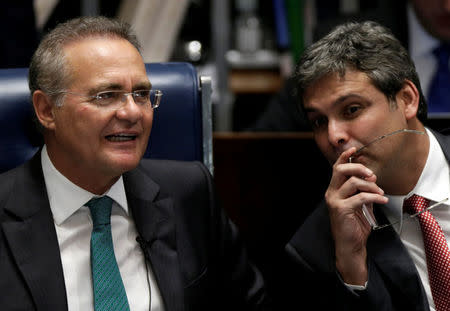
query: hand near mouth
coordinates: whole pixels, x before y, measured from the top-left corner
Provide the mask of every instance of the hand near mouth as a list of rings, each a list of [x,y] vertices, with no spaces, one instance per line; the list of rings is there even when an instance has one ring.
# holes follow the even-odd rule
[[[335,242],[336,262],[337,269],[346,283],[356,285],[364,285],[367,280],[368,275],[366,261],[367,256],[366,247],[367,239],[371,231],[371,227],[365,219],[361,206],[365,203],[370,209],[373,203],[382,204],[387,203],[387,199],[384,195],[384,191],[376,184],[376,176],[370,169],[359,163],[349,163],[349,158],[357,152],[356,148],[352,147],[342,153],[336,162],[333,166],[333,174],[328,188],[325,195],[325,199],[329,213],[332,234]]]

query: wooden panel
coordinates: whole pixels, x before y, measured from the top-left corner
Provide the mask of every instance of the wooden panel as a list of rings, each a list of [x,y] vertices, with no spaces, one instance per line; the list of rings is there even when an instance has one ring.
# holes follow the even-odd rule
[[[264,93],[275,93],[280,90],[283,81],[278,71],[266,70],[231,70],[229,77],[229,83],[230,89],[234,94],[247,93],[259,94]]]

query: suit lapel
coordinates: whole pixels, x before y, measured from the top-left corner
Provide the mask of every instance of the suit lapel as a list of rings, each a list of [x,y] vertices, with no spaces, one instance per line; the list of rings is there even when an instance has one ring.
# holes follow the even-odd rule
[[[25,281],[29,288],[38,310],[67,310],[66,292],[58,243],[52,215],[48,201],[40,163],[40,156],[36,155],[31,161],[16,171],[16,178],[12,193],[9,200],[5,206],[5,212],[12,216],[9,221],[5,221],[2,226],[6,239],[19,269]]]
[[[413,262],[407,251],[398,236],[392,228],[387,228],[377,231],[373,231],[370,235],[367,243],[368,255],[373,264],[375,264],[377,268],[390,282],[398,291],[404,295],[402,298],[405,303],[409,303],[418,310],[428,310],[429,308],[425,293],[417,271]],[[320,271],[326,274],[331,275],[335,274],[334,242],[331,238],[329,219],[328,213],[324,201],[315,211],[313,215],[303,224],[290,241],[287,251],[293,256],[293,259],[304,265],[307,263],[309,269],[313,271]],[[380,211],[376,217],[385,217]],[[305,239],[312,234],[314,235],[314,239]]]
[[[409,302],[414,310],[429,310],[428,301],[416,268],[406,249],[398,236],[392,228],[387,228],[371,233],[367,243],[368,255],[377,267],[398,291],[404,295],[404,303]],[[317,214],[302,225],[290,242],[287,249],[291,253],[300,261],[306,260],[308,264],[314,264],[313,270],[317,269],[324,272],[329,273],[334,270],[333,252],[328,251],[334,249],[333,241],[327,238],[330,233],[329,228],[328,215],[324,206],[319,206],[315,212]],[[445,155],[448,162],[450,162],[450,137],[432,131],[439,143]],[[320,241],[319,245],[314,245],[303,237],[311,235],[311,231],[316,235],[314,241]],[[377,217],[385,217],[381,212]],[[321,228],[318,233],[316,228]]]
[[[124,175],[124,182],[127,195],[127,199],[140,237],[138,238],[146,258],[150,263],[163,299],[166,310],[171,311],[184,310],[183,305],[183,288],[176,244],[176,235],[174,213],[174,203],[172,198],[168,197],[164,198],[160,198],[159,193],[159,186],[138,168]]]
[[[286,249],[291,256],[295,260],[307,269],[311,271],[320,271],[334,276],[336,270],[335,265],[334,244],[331,233],[328,212],[324,200],[316,209],[311,216],[303,224],[290,240],[289,245]]]
[[[377,266],[380,271],[382,271],[386,278],[390,280],[393,285],[397,287],[398,291],[404,295],[404,303],[409,302],[412,307],[418,310],[428,310],[429,306],[424,289],[417,270],[413,261],[404,245],[397,234],[392,227],[372,232],[368,239],[367,246],[369,256]],[[450,160],[450,137],[432,131],[439,143],[448,161]],[[376,217],[385,218],[383,222],[387,222],[383,213],[379,212]]]
[[[429,310],[429,307],[425,291],[414,263],[408,252],[397,233],[396,233],[392,227],[372,232],[367,243],[367,247],[369,255],[377,266],[393,284],[397,287],[398,291],[404,294],[404,302],[409,302],[411,306],[411,310],[415,308],[418,310]],[[443,135],[431,130],[438,141],[445,155],[447,161],[450,161],[450,137]],[[383,213],[379,212],[376,217],[384,218],[383,222],[387,222]]]
[[[367,243],[368,255],[377,267],[398,291],[404,295],[402,299],[404,303],[408,303],[414,308],[421,307],[417,310],[429,310],[426,295],[416,268],[404,245],[397,234],[392,227],[381,229],[381,230],[372,232]],[[383,217],[381,214],[379,217]]]

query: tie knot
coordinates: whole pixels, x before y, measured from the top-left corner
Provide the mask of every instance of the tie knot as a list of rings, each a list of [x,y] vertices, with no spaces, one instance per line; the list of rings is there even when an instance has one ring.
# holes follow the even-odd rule
[[[111,210],[112,206],[112,202],[113,202],[111,198],[107,196],[100,197],[94,198],[87,202],[86,204],[89,208],[91,213],[93,223],[95,227],[102,225],[109,225],[110,223]]]
[[[404,212],[408,213],[409,214],[414,214],[422,211],[427,208],[428,208],[429,204],[429,200],[421,196],[414,194],[412,196],[407,199],[404,200],[403,208]]]

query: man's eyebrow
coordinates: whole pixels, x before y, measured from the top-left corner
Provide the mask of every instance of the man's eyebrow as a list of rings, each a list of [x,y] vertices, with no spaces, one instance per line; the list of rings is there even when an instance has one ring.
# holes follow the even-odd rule
[[[335,106],[340,104],[344,102],[349,99],[355,98],[363,100],[367,100],[366,98],[358,94],[352,93],[348,93],[350,94],[346,94],[338,98],[332,103],[331,107],[335,107]],[[320,109],[319,109],[315,107],[305,107],[304,105],[304,111],[307,113],[320,113]]]
[[[333,106],[334,106],[343,102],[347,100],[352,98],[356,98],[364,100],[368,100],[366,98],[358,94],[353,93],[349,93],[349,94],[344,95],[335,100],[334,104],[333,102]]]
[[[104,84],[100,84],[95,87],[91,89],[90,89],[88,93],[91,95],[94,95],[100,92],[108,90],[122,90],[123,88],[121,84],[111,83],[102,83]]]
[[[95,87],[91,89],[87,92],[91,95],[94,95],[100,92],[110,90],[124,90],[124,86],[118,83],[102,83],[104,84],[100,84]],[[152,86],[150,82],[141,82],[133,86],[133,90],[136,90],[151,89]]]
[[[133,86],[133,90],[148,90],[146,89],[150,90],[152,88],[152,84],[151,83],[146,81],[147,82],[141,82]]]

